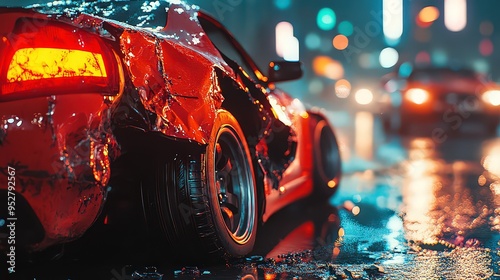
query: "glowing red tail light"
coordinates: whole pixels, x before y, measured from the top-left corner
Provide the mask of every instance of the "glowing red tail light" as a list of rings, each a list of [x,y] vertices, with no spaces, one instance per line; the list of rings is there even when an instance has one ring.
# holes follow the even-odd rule
[[[54,95],[72,93],[99,93],[105,95],[114,95],[120,92],[122,86],[122,68],[116,55],[101,37],[84,29],[49,19],[36,19],[24,17],[19,17],[11,30],[0,33],[0,100],[6,100],[39,96]]]

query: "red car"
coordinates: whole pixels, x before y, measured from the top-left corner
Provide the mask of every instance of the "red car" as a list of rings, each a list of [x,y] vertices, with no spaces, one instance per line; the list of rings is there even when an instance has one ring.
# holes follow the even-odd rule
[[[302,74],[300,62],[270,61],[268,75],[263,73],[240,45],[220,23],[194,6],[181,3],[169,4],[163,28],[148,28],[143,26],[153,25],[152,16],[160,7],[145,7],[138,1],[98,2],[82,2],[75,7],[39,6],[31,9],[1,8],[0,45],[0,192],[1,200],[0,227],[9,237],[7,244],[2,241],[1,248],[11,254],[19,250],[38,251],[79,238],[92,226],[123,220],[120,210],[109,206],[136,205],[137,216],[143,217],[150,230],[147,238],[155,244],[156,249],[173,248],[185,256],[238,257],[249,253],[254,245],[258,224],[265,221],[277,210],[294,201],[312,195],[325,200],[337,190],[340,176],[339,150],[332,127],[319,110],[307,110],[301,102],[275,87],[276,82],[300,78]],[[135,14],[136,26],[110,19],[142,9],[144,16]],[[97,5],[114,5],[110,11]]]
[[[410,75],[405,78],[392,76],[385,80],[384,87],[390,92],[392,97],[397,97],[397,101],[386,98],[392,104],[384,104],[383,122],[386,129],[398,129],[402,132],[408,131],[412,125],[418,125],[428,123],[441,123],[449,130],[460,130],[468,127],[462,125],[474,120],[478,123],[474,126],[483,125],[485,130],[490,133],[496,134],[497,127],[500,122],[500,86],[472,70],[465,68],[437,67],[414,68]],[[447,130],[437,127],[433,133],[437,139],[444,139]]]

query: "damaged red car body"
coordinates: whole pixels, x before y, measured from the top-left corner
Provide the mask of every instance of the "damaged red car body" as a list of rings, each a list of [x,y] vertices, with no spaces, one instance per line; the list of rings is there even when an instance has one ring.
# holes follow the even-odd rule
[[[110,206],[123,193],[134,209],[149,228],[149,238],[160,248],[181,248],[186,257],[195,254],[207,257],[242,257],[252,250],[258,225],[283,206],[310,195],[324,200],[336,191],[340,177],[340,159],[338,146],[331,126],[320,110],[307,110],[302,103],[274,86],[275,82],[299,78],[302,74],[299,62],[271,61],[268,75],[263,74],[240,45],[218,21],[191,5],[178,3],[168,5],[164,28],[144,28],[105,18],[101,10],[93,15],[76,9],[52,13],[43,8],[0,8],[2,23],[0,31],[0,196],[3,202],[15,195],[15,208],[2,207],[0,217],[4,222],[14,217],[18,220],[17,249],[38,251],[79,238],[92,226],[113,223],[121,213]],[[8,189],[9,177],[14,177],[15,185]],[[8,245],[2,242],[1,249],[6,250]]]

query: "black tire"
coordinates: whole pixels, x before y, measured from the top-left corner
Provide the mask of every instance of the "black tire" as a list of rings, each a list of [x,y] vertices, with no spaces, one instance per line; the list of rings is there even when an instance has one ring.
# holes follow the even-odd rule
[[[340,151],[334,131],[328,121],[323,117],[319,115],[315,115],[312,120],[313,130],[313,160],[313,176],[314,184],[313,197],[316,199],[327,199],[333,195],[338,189],[341,177],[341,162]]]
[[[170,251],[175,253],[175,259],[197,261],[220,261],[224,259],[241,257],[249,253],[253,248],[255,241],[258,217],[256,187],[250,153],[243,133],[237,121],[228,111],[220,110],[217,115],[210,140],[204,153],[180,153],[173,157],[158,161],[154,176],[156,182],[151,186],[145,186],[145,195],[147,219],[152,233],[158,233],[153,239],[162,244]]]

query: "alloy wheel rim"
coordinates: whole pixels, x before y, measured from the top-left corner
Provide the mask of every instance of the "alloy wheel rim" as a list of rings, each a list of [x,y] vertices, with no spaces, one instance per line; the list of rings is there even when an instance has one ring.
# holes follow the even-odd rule
[[[230,127],[224,127],[220,130],[215,147],[215,180],[220,212],[223,218],[226,229],[231,236],[233,240],[240,244],[245,244],[249,239],[253,230],[254,225],[255,199],[253,180],[251,176],[250,169],[246,156],[245,150],[235,131]]]

